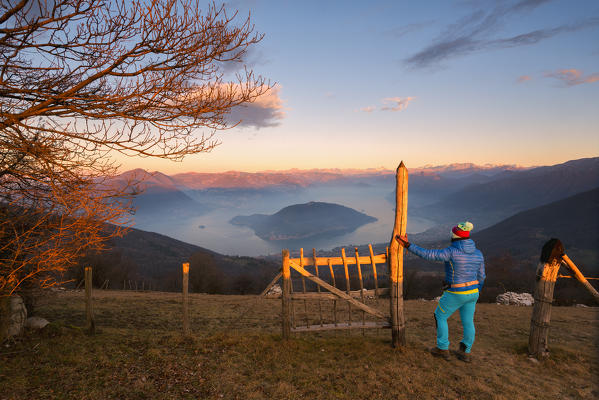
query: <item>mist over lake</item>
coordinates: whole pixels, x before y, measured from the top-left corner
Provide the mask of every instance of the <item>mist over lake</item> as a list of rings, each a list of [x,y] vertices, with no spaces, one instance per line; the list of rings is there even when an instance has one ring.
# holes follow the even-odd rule
[[[176,215],[153,215],[149,217],[141,215],[136,218],[136,228],[158,232],[186,242],[204,247],[223,254],[254,256],[278,253],[284,248],[297,249],[301,247],[308,249],[328,249],[342,245],[374,243],[389,241],[394,221],[394,205],[390,200],[393,187],[389,182],[375,182],[371,184],[334,185],[330,186],[321,185],[302,188],[290,188],[274,190],[231,190],[224,193],[220,191],[185,191],[189,196],[203,204],[211,204],[214,208],[202,215],[189,218],[183,218]],[[334,203],[349,207],[377,219],[377,221],[363,225],[354,231],[345,235],[295,241],[281,241],[273,242],[264,240],[255,235],[253,230],[247,227],[232,225],[229,221],[236,216],[258,214],[273,214],[285,207],[312,201]],[[408,232],[415,233],[423,231],[434,225],[432,221],[420,217],[408,216]]]

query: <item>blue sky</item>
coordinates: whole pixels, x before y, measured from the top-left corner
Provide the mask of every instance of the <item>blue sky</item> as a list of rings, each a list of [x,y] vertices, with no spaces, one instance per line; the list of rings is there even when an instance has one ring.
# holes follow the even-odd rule
[[[245,16],[250,11],[257,31],[265,34],[263,41],[248,53],[247,62],[254,70],[278,85],[264,106],[276,111],[264,125],[236,128],[218,134],[221,145],[210,153],[189,157],[181,163],[138,159],[122,160],[124,169],[139,167],[166,172],[287,169],[292,168],[341,168],[396,167],[401,159],[409,166],[458,162],[546,165],[599,154],[599,2],[542,0],[490,1],[263,1],[234,1],[226,6]]]

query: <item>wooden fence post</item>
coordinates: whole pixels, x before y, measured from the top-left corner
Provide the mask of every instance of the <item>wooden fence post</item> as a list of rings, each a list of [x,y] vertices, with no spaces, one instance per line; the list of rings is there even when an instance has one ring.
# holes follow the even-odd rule
[[[183,263],[182,266],[183,273],[182,282],[183,304],[183,331],[184,335],[188,335],[189,333],[188,297],[188,292],[189,270],[189,263]]]
[[[87,332],[92,335],[95,334],[95,323],[93,314],[92,299],[92,267],[88,266],[84,268],[85,292],[86,318]]]
[[[559,239],[552,238],[544,244],[536,276],[537,282],[534,295],[534,304],[532,313],[528,349],[529,355],[538,359],[548,355],[548,335],[554,289],[557,276],[564,251],[564,247]]]
[[[282,276],[283,280],[282,301],[282,334],[284,339],[289,339],[291,332],[291,290],[290,273],[289,254],[289,250],[285,249],[282,252]]]
[[[406,344],[403,293],[403,246],[399,241],[395,239],[395,235],[405,235],[407,222],[408,190],[408,172],[402,160],[396,171],[396,205],[394,226],[389,247],[389,258],[390,296],[392,343],[393,347],[405,346]]]

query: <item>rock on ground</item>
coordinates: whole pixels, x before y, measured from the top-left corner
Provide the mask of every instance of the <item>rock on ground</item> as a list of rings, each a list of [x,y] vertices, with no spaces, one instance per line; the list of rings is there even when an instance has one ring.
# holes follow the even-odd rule
[[[8,331],[8,337],[19,335],[22,331],[27,317],[27,311],[24,303],[21,297],[17,295],[10,297],[10,317]]]
[[[534,304],[534,300],[533,296],[529,293],[524,293],[506,292],[497,296],[496,300],[497,304],[513,305],[524,306],[531,306]]]
[[[282,289],[280,285],[278,284],[274,284],[265,295],[266,296],[268,296],[277,297],[282,295]]]
[[[48,323],[50,322],[43,318],[39,317],[29,317],[25,322],[25,328],[32,329],[43,329],[46,325],[50,324]]]

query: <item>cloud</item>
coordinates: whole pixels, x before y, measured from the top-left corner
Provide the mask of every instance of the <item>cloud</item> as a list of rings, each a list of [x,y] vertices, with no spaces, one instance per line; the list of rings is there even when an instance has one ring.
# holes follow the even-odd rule
[[[553,78],[560,81],[567,86],[572,86],[589,83],[593,83],[599,81],[599,73],[589,74],[591,75],[584,76],[582,70],[572,69],[563,69],[553,72],[549,72],[545,74],[545,77]]]
[[[252,103],[248,103],[239,106],[233,107],[227,117],[227,122],[231,124],[238,124],[239,127],[253,127],[257,129],[267,127],[273,127],[279,125],[281,120],[285,117],[283,102],[279,95],[280,85],[276,85],[257,98]]]
[[[254,44],[254,45],[246,47],[240,60],[236,61],[224,61],[218,62],[222,72],[226,74],[233,74],[242,70],[245,68],[251,69],[270,63],[264,52]]]
[[[411,101],[415,99],[415,97],[394,97],[390,98],[386,98],[382,100],[385,105],[380,110],[387,111],[401,111],[405,109]]]
[[[429,26],[435,22],[434,20],[429,20],[431,21],[426,21],[418,23],[414,23],[394,28],[387,31],[386,33],[398,39],[404,36]]]
[[[523,83],[532,79],[532,77],[528,75],[523,75],[517,78],[517,83]]]
[[[425,68],[438,66],[442,61],[480,51],[514,47],[534,44],[563,33],[576,31],[593,26],[599,25],[599,17],[592,17],[574,24],[568,24],[546,29],[540,29],[505,38],[494,38],[493,35],[505,25],[508,18],[515,15],[530,11],[552,0],[521,0],[507,7],[505,3],[501,3],[489,11],[485,10],[478,10],[448,26],[431,44],[404,60],[405,65],[412,68]]]
[[[368,106],[359,109],[360,112],[365,112],[370,113],[376,110],[376,107],[372,106]]]

